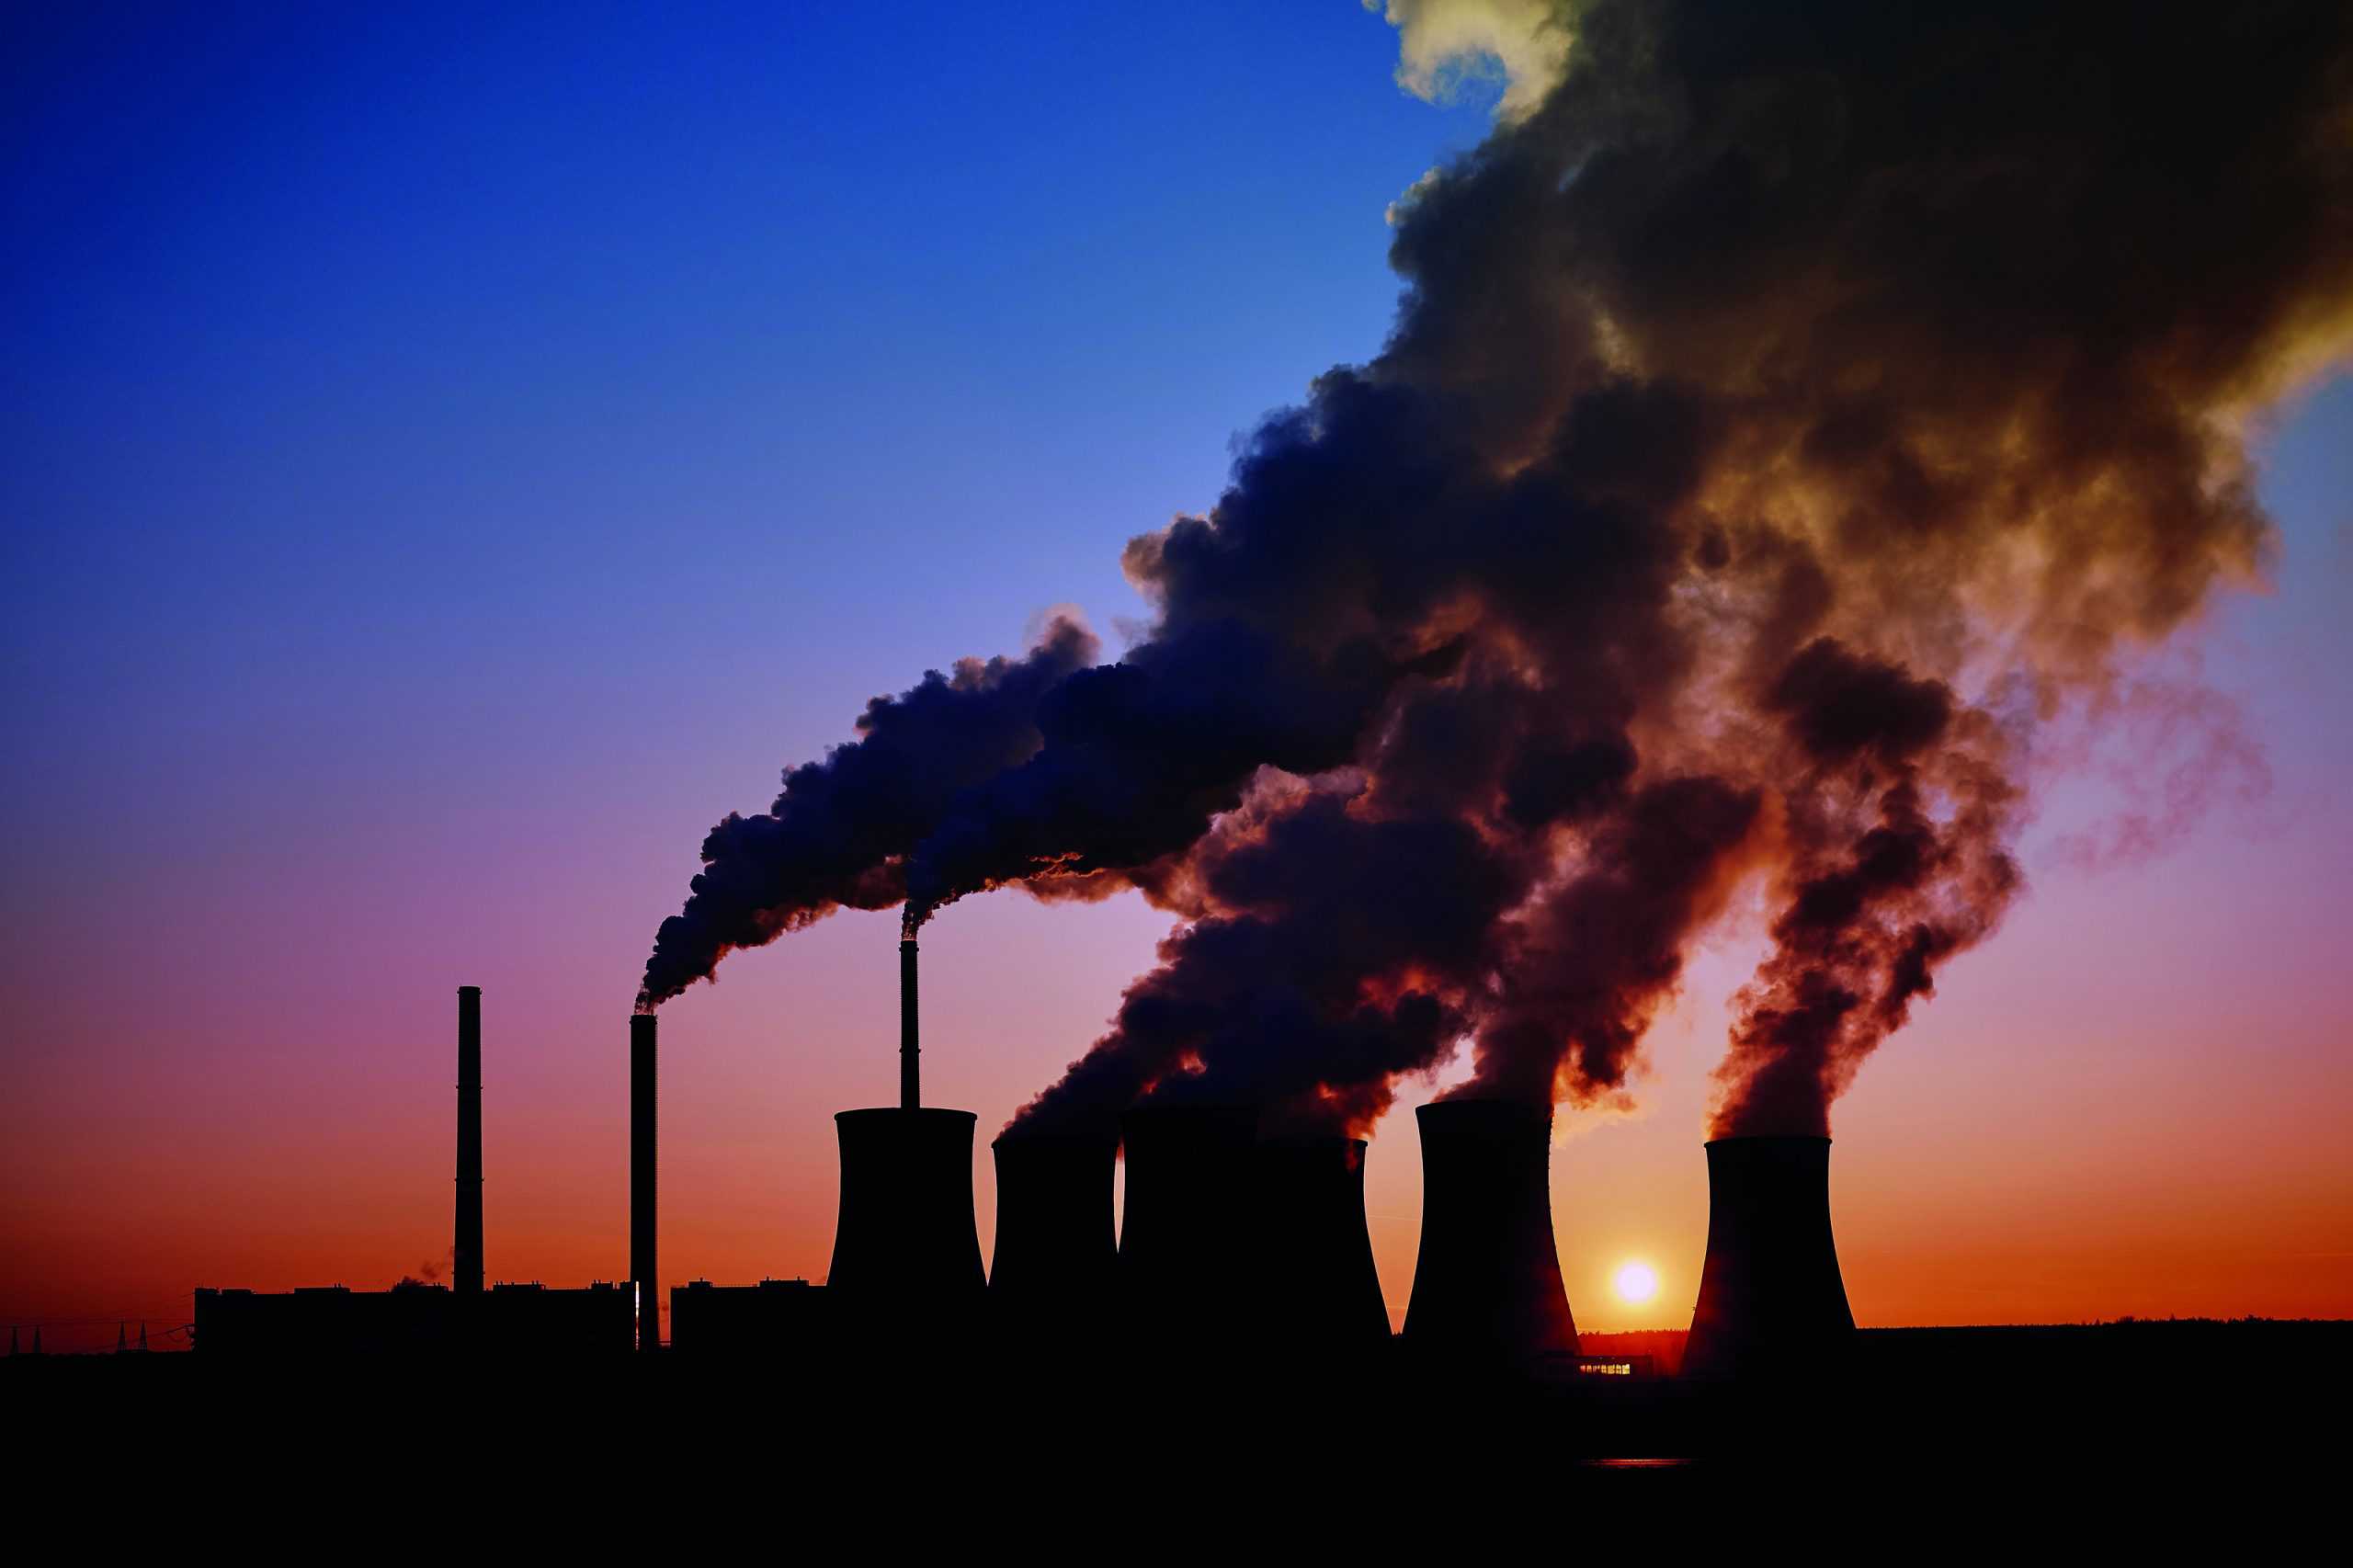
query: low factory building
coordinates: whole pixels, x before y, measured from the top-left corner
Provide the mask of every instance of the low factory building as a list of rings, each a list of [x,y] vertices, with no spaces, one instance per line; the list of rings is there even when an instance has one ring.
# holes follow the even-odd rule
[[[670,1344],[673,1351],[686,1357],[773,1357],[804,1353],[821,1341],[828,1299],[825,1290],[802,1279],[766,1279],[749,1286],[718,1286],[703,1279],[673,1289],[670,1294]]]
[[[274,1293],[235,1289],[199,1289],[195,1293],[193,1348],[209,1358],[297,1359],[315,1358],[485,1356],[502,1358],[567,1358],[628,1353],[635,1337],[632,1293],[608,1282],[574,1290],[550,1290],[536,1284],[498,1284],[483,1292],[453,1291],[442,1286],[405,1283],[384,1291],[360,1291],[335,1285]]]

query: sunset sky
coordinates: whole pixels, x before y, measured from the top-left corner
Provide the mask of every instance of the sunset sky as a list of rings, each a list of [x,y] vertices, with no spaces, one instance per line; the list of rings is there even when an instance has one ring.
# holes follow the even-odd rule
[[[1396,300],[1383,210],[1427,168],[1486,133],[1495,87],[1433,105],[1397,85],[1398,34],[1350,0],[1182,6],[673,7],[19,7],[0,24],[1,706],[12,742],[0,774],[0,1317],[59,1348],[112,1344],[116,1321],[182,1324],[195,1285],[376,1287],[448,1267],[456,986],[484,988],[486,1253],[491,1278],[574,1284],[626,1273],[627,1015],[657,922],[676,911],[711,823],[770,802],[780,769],[847,739],[862,704],[965,655],[1018,652],[1044,610],[1075,606],[1114,652],[1149,613],[1119,569],[1125,540],[1217,500],[1239,430],[1381,346]],[[2144,672],[2216,693],[2194,722],[2123,722],[2042,786],[2021,851],[2030,888],[1990,944],[1961,958],[1834,1110],[1833,1205],[1847,1292],[1863,1325],[2068,1321],[2124,1314],[2353,1316],[2353,381],[2333,378],[2279,411],[2259,437],[2261,493],[2280,534],[2268,590],[2234,593]],[[663,1284],[824,1275],[836,1201],[833,1112],[895,1096],[895,918],[845,914],[725,965],[663,1010]],[[1760,911],[1741,908],[1711,939],[1654,1029],[1631,1113],[1562,1112],[1553,1160],[1554,1227],[1578,1324],[1601,1331],[1688,1324],[1705,1236],[1707,1077],[1763,940]],[[974,1179],[983,1254],[994,1225],[987,1137],[1096,1037],[1170,922],[1137,896],[1050,907],[1003,892],[950,906],[925,932],[926,1096],[979,1113]],[[1409,1295],[1420,1214],[1414,1105],[1463,1075],[1460,1062],[1376,1129],[1366,1178],[1372,1237],[1393,1320]],[[2142,852],[2082,854],[2127,819],[2154,825]],[[1609,1283],[1629,1261],[1655,1269],[1657,1295],[1629,1305]]]

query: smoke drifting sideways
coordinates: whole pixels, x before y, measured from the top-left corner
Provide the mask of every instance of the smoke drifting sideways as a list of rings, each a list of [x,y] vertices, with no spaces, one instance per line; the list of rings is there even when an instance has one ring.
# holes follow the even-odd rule
[[[712,829],[701,847],[704,870],[693,879],[684,910],[661,923],[637,999],[638,1011],[650,1011],[698,981],[709,979],[730,950],[762,945],[841,908],[882,909],[904,902],[903,858],[936,824],[954,793],[1020,761],[1039,746],[1038,709],[1045,694],[1099,656],[1095,636],[1073,619],[1058,616],[1048,622],[1037,644],[1021,659],[961,660],[950,676],[933,671],[908,692],[873,699],[856,723],[860,739],[834,748],[824,760],[786,770],[782,791],[767,812],[748,817],[732,812]]]
[[[1371,365],[1336,369],[1251,436],[1215,508],[1130,542],[1124,562],[1157,618],[1129,654],[1007,693],[995,767],[942,751],[889,801],[886,830],[818,845],[782,828],[794,788],[759,828],[716,831],[676,945],[704,958],[647,977],[658,1000],[717,959],[843,903],[870,908],[904,893],[913,925],[952,899],[998,886],[1086,898],[1132,885],[1183,918],[1103,1037],[1015,1126],[1103,1126],[1139,1096],[1251,1098],[1293,1119],[1363,1131],[1404,1074],[1472,1045],[1472,1094],[1591,1105],[1620,1100],[1691,945],[1746,888],[1768,900],[1769,951],[1738,999],[1714,1132],[1822,1132],[1831,1101],[1955,956],[1992,934],[2022,885],[2012,854],[2039,729],[2097,699],[2267,556],[2245,439],[2250,421],[2353,347],[2353,21],[2338,5],[2254,5],[2170,29],[2123,6],[1914,7],[1595,0],[1558,13],[1570,43],[1558,85],[1403,200],[1391,259],[1407,285],[1389,346]],[[895,758],[959,732],[912,725]],[[801,785],[813,802],[848,788],[847,770]]]

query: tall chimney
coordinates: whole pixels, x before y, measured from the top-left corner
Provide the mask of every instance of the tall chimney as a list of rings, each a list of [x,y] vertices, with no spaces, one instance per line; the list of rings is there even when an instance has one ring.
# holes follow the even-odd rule
[[[1699,1290],[1683,1362],[1683,1375],[1700,1379],[1773,1378],[1819,1371],[1851,1347],[1857,1332],[1835,1249],[1828,1195],[1829,1138],[1808,1136],[1756,1136],[1716,1139],[1706,1143],[1710,1180],[1710,1225]]]
[[[481,1050],[481,988],[469,985],[458,989],[458,1106],[452,1283],[455,1292],[479,1293],[484,1284]]]
[[[1513,1101],[1455,1099],[1423,1105],[1416,1112],[1425,1167],[1423,1228],[1404,1337],[1415,1348],[1451,1357],[1525,1363],[1548,1356],[1574,1356],[1578,1339],[1558,1263],[1549,1199],[1550,1111]]]
[[[920,1107],[917,943],[912,934],[906,934],[900,943],[901,1043],[900,1047],[901,1109],[913,1110]]]
[[[1250,1201],[1258,1251],[1253,1288],[1258,1302],[1256,1331],[1262,1347],[1287,1361],[1342,1359],[1389,1342],[1389,1320],[1371,1249],[1363,1199],[1365,1140],[1336,1137],[1271,1140],[1257,1145]]]
[[[1011,1131],[999,1135],[993,1146],[997,1182],[996,1229],[989,1287],[993,1313],[999,1324],[1017,1334],[1061,1336],[1100,1328],[1116,1278],[1117,1258],[1112,1196],[1117,1142],[1114,1137]]]
[[[639,1346],[650,1353],[659,1348],[660,1326],[656,1187],[657,1117],[656,1017],[649,1012],[631,1016],[631,1141],[630,1268],[637,1291]]]
[[[1249,1191],[1256,1115],[1248,1108],[1189,1105],[1133,1107],[1120,1117],[1127,1165],[1123,1226],[1120,1242],[1120,1280],[1125,1311],[1138,1348],[1151,1354],[1193,1351],[1219,1355],[1230,1349],[1240,1329],[1239,1303],[1252,1285]]]

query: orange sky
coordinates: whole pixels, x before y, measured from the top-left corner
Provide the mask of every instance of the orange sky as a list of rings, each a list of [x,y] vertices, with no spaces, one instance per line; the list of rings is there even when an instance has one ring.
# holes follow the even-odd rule
[[[1952,980],[1837,1108],[1833,1203],[1847,1290],[1864,1324],[2075,1320],[2128,1313],[2339,1315],[2353,1310],[2353,1180],[2341,1142],[2349,1071],[2329,1012],[2294,998],[2343,994],[2323,942],[2249,942],[2226,906],[2154,900],[2181,869],[2160,865],[2097,881],[2054,881]],[[141,1071],[110,1051],[52,1059],[11,1112],[6,1312],[14,1321],[102,1320],[50,1337],[111,1342],[113,1315],[177,1323],[194,1284],[381,1286],[447,1256],[449,1226],[454,996],[415,979],[375,996],[324,985],[296,1002],[191,1015],[182,1053]],[[882,915],[843,917],[728,968],[664,1013],[663,1249],[667,1282],[824,1274],[835,1198],[831,1110],[889,1100],[894,1087],[893,928]],[[572,1284],[625,1273],[626,1028],[621,1009],[591,1010],[571,965],[506,963],[472,973],[485,987],[487,1236],[491,1277]],[[1556,1231],[1574,1312],[1587,1329],[1683,1325],[1704,1244],[1706,1192],[1699,1128],[1726,992],[1745,969],[1736,937],[1703,960],[1677,1012],[1655,1029],[1641,1112],[1630,1117],[1562,1115],[1553,1169]],[[985,1136],[1082,1042],[1162,924],[1137,901],[1074,909],[1003,898],[950,910],[926,937],[927,1094],[982,1115],[974,1182],[984,1251],[994,1224]],[[1404,1104],[1379,1127],[1366,1180],[1371,1234],[1393,1317],[1403,1317],[1419,1228],[1418,1144]],[[1654,1265],[1662,1289],[1645,1308],[1616,1301],[1608,1277],[1630,1257]],[[2200,982],[2218,952],[2250,969],[2228,990]],[[2139,898],[2150,918],[2120,926],[2095,917]],[[311,1029],[343,1032],[336,1049],[312,1049]]]

